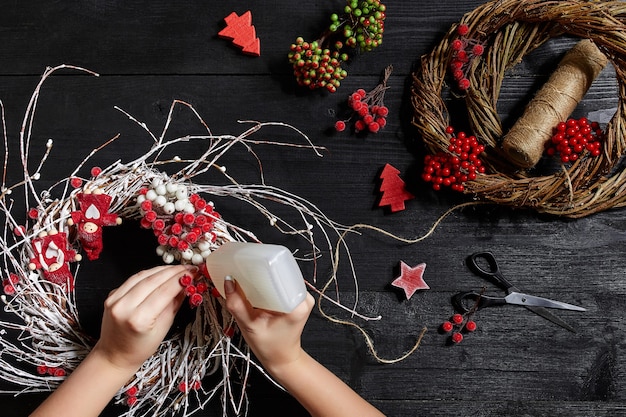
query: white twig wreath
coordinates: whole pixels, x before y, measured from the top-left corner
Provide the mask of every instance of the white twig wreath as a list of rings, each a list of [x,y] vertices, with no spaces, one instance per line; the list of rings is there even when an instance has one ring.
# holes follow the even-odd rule
[[[36,188],[41,169],[51,152],[52,142],[48,142],[43,158],[34,166],[30,160],[31,131],[41,86],[56,70],[69,69],[98,75],[81,67],[61,65],[46,70],[34,91],[25,113],[20,132],[20,156],[25,178],[17,184],[6,185],[7,149],[0,202],[4,225],[0,239],[5,311],[15,319],[0,322],[0,377],[18,386],[17,393],[51,391],[81,362],[94,343],[82,329],[76,305],[74,286],[83,252],[91,259],[97,258],[102,248],[102,228],[127,219],[138,219],[142,226],[153,230],[158,242],[157,250],[165,262],[193,263],[202,266],[209,253],[225,241],[259,241],[253,233],[228,223],[204,196],[229,196],[250,204],[268,218],[268,223],[285,234],[302,236],[310,245],[312,251],[301,259],[315,262],[321,253],[313,232],[320,234],[335,268],[340,246],[345,246],[341,237],[349,229],[332,221],[310,202],[273,186],[240,184],[218,164],[221,157],[236,146],[242,146],[254,156],[253,146],[260,143],[309,148],[319,155],[320,148],[313,145],[303,133],[286,124],[250,122],[252,126],[239,136],[213,134],[191,105],[181,101],[173,101],[162,133],[158,136],[129,114],[119,109],[146,131],[154,143],[143,156],[129,162],[116,162],[102,169],[91,169],[91,178],[80,178],[79,174],[93,156],[117,137],[91,152],[68,178],[62,179],[46,190]],[[195,307],[195,317],[183,331],[163,341],[158,350],[117,394],[115,401],[129,405],[123,416],[160,416],[173,411],[187,417],[216,397],[220,398],[225,415],[230,408],[238,414],[247,412],[245,381],[251,369],[258,366],[250,357],[247,346],[232,335],[237,327],[219,297],[212,296],[210,280],[188,290],[189,302]],[[165,140],[176,106],[186,107],[206,128],[206,134]],[[284,126],[306,141],[303,145],[253,140],[251,135],[268,125]],[[177,142],[200,141],[207,147],[203,154],[192,160],[159,158]],[[282,204],[293,209],[301,220],[301,226],[289,224],[267,208],[263,201]],[[202,185],[191,180],[210,169],[219,169],[229,181],[228,185]],[[345,307],[324,293],[337,274],[320,291],[315,286],[315,276],[307,285],[320,296],[366,320],[375,319],[362,316],[355,311],[356,305]],[[24,190],[28,216],[13,214],[15,190]],[[201,382],[206,375],[222,374],[215,386],[205,388]],[[9,146],[5,128],[5,150]],[[25,216],[25,225],[17,221]],[[166,174],[165,167],[174,171]]]

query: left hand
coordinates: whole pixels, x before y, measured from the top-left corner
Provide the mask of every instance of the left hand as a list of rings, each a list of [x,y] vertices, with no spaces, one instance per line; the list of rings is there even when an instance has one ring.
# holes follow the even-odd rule
[[[101,337],[93,349],[105,357],[110,364],[120,369],[136,371],[157,349],[169,330],[185,296],[178,279],[185,274],[198,275],[197,267],[177,265],[175,266],[160,266],[140,272],[132,276],[118,288],[112,291],[106,300],[101,329]]]

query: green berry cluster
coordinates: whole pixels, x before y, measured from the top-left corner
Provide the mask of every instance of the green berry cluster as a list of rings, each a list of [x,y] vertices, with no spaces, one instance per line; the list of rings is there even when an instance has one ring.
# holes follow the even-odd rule
[[[354,47],[358,47],[364,51],[370,51],[380,45],[383,37],[386,6],[378,0],[348,0],[347,4],[344,9],[345,15],[342,20],[336,13],[331,16],[330,32],[342,31],[347,46]]]
[[[348,72],[341,67],[341,63],[346,61],[348,58],[347,54],[339,52],[343,46],[342,42],[337,41],[334,46],[333,50],[321,47],[319,42],[315,41],[310,43],[305,41],[302,37],[298,37],[295,43],[291,45],[288,57],[293,66],[294,74],[299,85],[306,86],[312,89],[321,88],[325,88],[331,92],[335,92],[341,82],[346,76]]]
[[[306,86],[311,89],[324,88],[331,92],[335,92],[343,79],[347,76],[347,71],[340,66],[350,58],[344,50],[346,48],[359,49],[363,51],[370,51],[382,44],[386,6],[378,0],[348,0],[343,14],[331,14],[331,24],[321,37],[315,41],[309,43],[299,36],[291,46],[288,58],[293,68],[297,83],[302,86]]]

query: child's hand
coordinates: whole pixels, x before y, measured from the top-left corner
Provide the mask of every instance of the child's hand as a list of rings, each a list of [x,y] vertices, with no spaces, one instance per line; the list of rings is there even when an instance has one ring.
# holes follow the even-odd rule
[[[132,276],[118,288],[112,291],[105,302],[105,309],[102,322],[100,339],[93,350],[103,355],[112,365],[121,369],[135,371],[154,353],[172,325],[175,315],[184,299],[183,289],[179,283],[179,278],[185,274],[197,275],[197,268],[188,266],[178,265],[174,266],[161,266],[140,272]]]
[[[224,284],[226,296],[226,306],[236,320],[244,338],[258,359],[271,374],[276,374],[283,368],[298,360],[303,353],[300,342],[302,332],[314,304],[314,298],[308,293],[305,300],[289,314],[274,312],[253,308],[246,298],[244,293],[236,282],[227,280]]]

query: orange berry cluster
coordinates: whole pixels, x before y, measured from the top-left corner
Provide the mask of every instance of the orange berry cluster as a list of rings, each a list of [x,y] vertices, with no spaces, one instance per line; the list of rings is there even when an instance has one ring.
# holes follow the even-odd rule
[[[578,119],[571,118],[564,122],[559,123],[553,130],[553,135],[550,141],[546,145],[546,155],[553,156],[559,153],[562,163],[575,162],[586,149],[592,157],[601,155],[601,143],[604,139],[604,133],[597,122],[590,122],[585,117]]]
[[[477,57],[481,56],[484,52],[484,46],[476,41],[465,37],[469,31],[469,27],[463,23],[457,27],[458,38],[452,41],[451,46],[453,52],[450,64],[450,71],[456,83],[457,88],[462,91],[466,91],[470,87],[470,83],[468,73],[472,60]]]
[[[479,158],[480,154],[485,151],[485,146],[479,143],[475,136],[467,136],[463,131],[455,135],[453,127],[449,126],[446,130],[447,134],[450,135],[450,143],[448,147],[448,152],[441,151],[434,155],[426,155],[424,161],[424,169],[422,175],[422,179],[426,182],[431,182],[434,190],[440,190],[442,186],[449,187],[455,191],[464,192],[464,183],[469,180],[474,180],[478,173],[484,173],[486,169]]]

